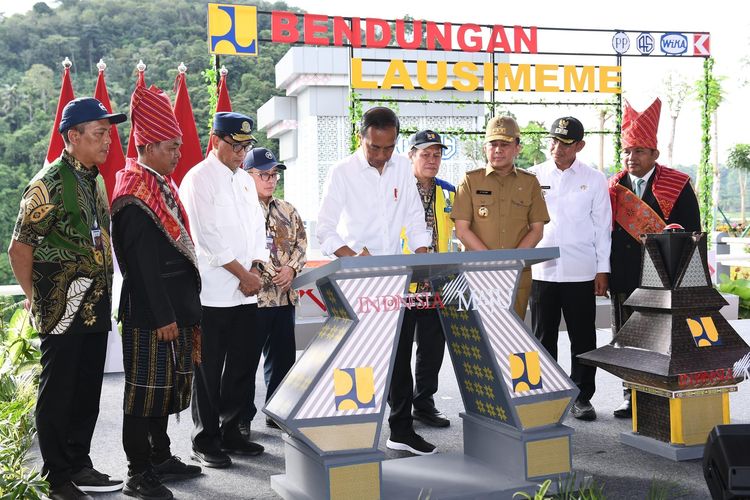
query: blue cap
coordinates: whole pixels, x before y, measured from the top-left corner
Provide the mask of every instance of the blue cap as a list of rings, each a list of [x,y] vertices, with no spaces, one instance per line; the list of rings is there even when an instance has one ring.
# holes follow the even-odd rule
[[[269,170],[275,167],[280,170],[285,170],[286,166],[278,162],[272,152],[265,148],[253,148],[245,157],[243,161],[243,169],[248,170],[254,168],[263,171]]]
[[[70,101],[66,105],[63,110],[60,123],[58,129],[60,133],[78,124],[105,119],[109,119],[110,124],[118,124],[126,121],[127,117],[124,113],[109,113],[104,105],[97,99],[90,97],[82,97]]]
[[[226,135],[238,142],[245,142],[256,139],[251,134],[254,124],[253,119],[248,116],[234,112],[219,112],[214,115],[213,124],[213,131],[221,134]]]

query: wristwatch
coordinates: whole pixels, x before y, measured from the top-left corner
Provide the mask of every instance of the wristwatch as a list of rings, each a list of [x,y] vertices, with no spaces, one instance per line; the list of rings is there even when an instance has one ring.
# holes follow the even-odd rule
[[[254,261],[251,266],[251,270],[255,269],[261,274],[262,274],[266,271],[266,267],[263,262],[259,261]]]

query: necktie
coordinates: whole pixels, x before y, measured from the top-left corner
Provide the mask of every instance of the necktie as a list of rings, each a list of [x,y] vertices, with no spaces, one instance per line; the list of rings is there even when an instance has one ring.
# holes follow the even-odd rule
[[[636,180],[636,187],[635,194],[640,198],[642,198],[643,192],[643,186],[645,182],[644,179],[640,178]]]

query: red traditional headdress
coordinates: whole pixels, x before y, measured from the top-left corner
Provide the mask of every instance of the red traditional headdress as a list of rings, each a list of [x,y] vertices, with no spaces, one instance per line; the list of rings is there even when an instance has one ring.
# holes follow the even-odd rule
[[[622,123],[622,129],[621,140],[623,148],[641,147],[651,149],[657,149],[657,136],[661,107],[661,101],[657,98],[646,110],[640,113],[633,109],[629,103],[625,101]]]
[[[132,95],[131,104],[131,121],[134,128],[134,139],[137,146],[165,141],[183,135],[175,117],[169,97],[160,89],[152,85],[150,88],[137,87]]]

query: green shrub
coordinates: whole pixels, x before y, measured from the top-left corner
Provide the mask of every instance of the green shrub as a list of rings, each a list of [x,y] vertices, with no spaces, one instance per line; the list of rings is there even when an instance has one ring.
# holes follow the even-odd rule
[[[28,465],[28,453],[36,433],[33,420],[40,366],[38,362],[40,356],[38,335],[29,324],[28,313],[16,304],[8,306],[7,299],[0,310],[0,499],[40,499],[48,493],[48,485],[39,471]]]

